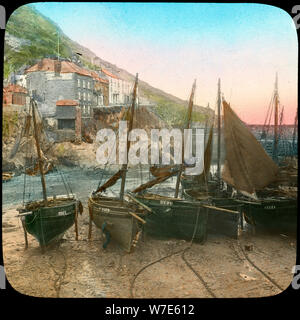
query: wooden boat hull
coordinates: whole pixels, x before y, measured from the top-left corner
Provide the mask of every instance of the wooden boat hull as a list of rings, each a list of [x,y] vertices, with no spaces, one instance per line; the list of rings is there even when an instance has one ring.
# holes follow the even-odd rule
[[[76,211],[77,201],[76,199],[71,199],[67,201],[62,205],[46,207],[39,207],[31,211],[32,213],[24,216],[23,219],[26,231],[33,236],[39,243],[42,248],[60,239],[69,228],[74,224]],[[26,213],[26,209],[21,211]]]
[[[243,220],[243,216],[242,211],[243,204],[238,203],[232,199],[224,196],[218,197],[213,194],[210,198],[210,207],[216,207],[222,209],[234,211],[239,213],[235,213],[212,208],[210,208],[208,212],[207,229],[207,234],[212,234],[225,235],[237,239],[239,235]],[[196,193],[192,190],[184,190],[184,194],[185,198],[191,201],[194,200],[201,200],[201,192],[200,195],[200,199],[196,199]]]
[[[200,188],[198,180],[189,178],[185,178],[180,180],[180,182],[184,190],[185,189],[198,189]],[[218,185],[219,184],[215,181],[209,181],[207,185],[202,187],[202,191],[207,191],[212,192],[216,190]]]
[[[166,197],[160,196],[155,198],[150,196],[150,197],[139,195],[135,197],[144,204],[152,209],[152,213],[147,216],[146,221],[145,231],[152,236],[162,238],[176,238],[190,240],[194,237],[194,240],[198,242],[204,242],[206,238],[207,210],[201,207],[198,202],[194,202]]]
[[[119,244],[123,250],[127,252],[131,251],[134,243],[137,238],[139,231],[142,231],[142,226],[141,222],[128,213],[132,212],[142,217],[145,215],[144,210],[138,208],[135,204],[129,203],[126,201],[122,201],[116,198],[104,197],[95,197],[91,196],[89,199],[88,204],[91,211],[91,219],[98,228],[102,229],[105,223],[105,229],[110,233],[111,240]]]
[[[259,228],[271,231],[287,232],[296,233],[297,231],[297,199],[265,199],[260,202],[237,200],[239,203],[243,203],[243,210],[245,217],[246,222]]]

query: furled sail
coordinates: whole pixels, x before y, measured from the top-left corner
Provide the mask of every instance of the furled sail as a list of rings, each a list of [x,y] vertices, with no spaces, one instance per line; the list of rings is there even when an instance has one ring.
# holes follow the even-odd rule
[[[121,178],[123,171],[121,168],[120,170],[109,179],[101,186],[94,192],[96,193],[105,191],[108,187],[110,187],[115,184],[118,180],[120,178]]]
[[[224,118],[224,134],[226,153],[226,158],[222,175],[224,181],[238,190],[245,193],[254,194],[256,190],[260,190],[276,180],[276,176],[278,172],[279,168],[267,154],[255,137],[235,113],[227,102],[223,100]]]
[[[204,156],[204,167],[202,172],[198,175],[188,176],[184,174],[183,173],[181,179],[188,179],[193,181],[196,183],[203,184],[207,182],[208,180],[210,170],[212,154],[213,136],[213,124],[210,129],[208,139],[205,147]]]
[[[132,191],[133,193],[137,193],[146,189],[153,187],[155,185],[163,182],[169,178],[173,176],[178,174],[178,170],[174,170],[174,171],[170,173],[163,176],[157,177],[157,178],[147,182],[141,185]]]
[[[205,150],[204,155],[204,169],[202,173],[196,178],[200,182],[207,182],[211,164],[212,152],[213,131],[213,126],[211,126],[208,139]]]
[[[175,168],[175,165],[168,165],[170,166],[159,167],[155,166],[151,166],[150,169],[151,174],[155,177],[162,177],[167,176],[172,173],[172,169]]]

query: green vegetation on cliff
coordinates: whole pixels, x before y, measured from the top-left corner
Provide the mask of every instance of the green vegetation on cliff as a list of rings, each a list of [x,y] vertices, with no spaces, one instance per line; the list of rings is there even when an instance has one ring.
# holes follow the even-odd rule
[[[6,28],[6,33],[18,39],[13,39],[9,42],[19,42],[15,48],[10,45],[8,41],[5,42],[5,48],[4,52],[5,56],[4,73],[4,78],[7,78],[10,72],[18,70],[21,66],[34,64],[36,60],[49,56],[57,56],[58,52],[58,35],[59,37],[59,56],[63,58],[72,58],[72,41],[67,37],[66,37],[58,26],[48,18],[39,13],[32,5],[24,5],[15,10],[9,18]],[[87,65],[87,61],[83,59],[83,64]]]
[[[185,125],[187,114],[187,104],[175,102],[161,95],[156,94],[147,89],[143,88],[143,92],[147,99],[156,103],[156,111],[159,116],[169,125],[173,127],[181,127]],[[192,116],[192,121],[205,122],[206,117],[205,113],[193,111]]]
[[[85,48],[68,38],[56,24],[36,10],[32,4],[24,5],[15,10],[8,20],[6,27],[6,36],[4,50],[4,80],[8,77],[11,72],[16,71],[22,67],[33,65],[38,60],[45,57],[52,57],[57,56],[58,42],[58,34],[59,36],[59,55],[63,58],[70,58],[77,52],[81,52],[80,60],[84,66],[90,69],[95,69],[95,66],[91,62],[96,55],[86,48]],[[166,122],[172,126],[183,126],[186,114],[187,102],[165,93],[141,81],[140,87],[143,94],[149,100],[157,104],[156,113]],[[203,111],[194,112],[192,116],[194,121],[205,121],[205,113],[203,108]],[[100,59],[104,66],[108,65],[118,75],[121,69],[104,60]],[[125,79],[134,81],[134,76],[122,69],[122,73],[126,75]]]

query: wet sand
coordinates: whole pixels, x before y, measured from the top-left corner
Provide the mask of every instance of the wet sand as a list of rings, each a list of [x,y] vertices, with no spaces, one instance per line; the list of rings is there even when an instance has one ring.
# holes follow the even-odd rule
[[[59,246],[54,246],[42,254],[37,241],[28,234],[29,247],[25,250],[23,229],[14,207],[3,211],[3,243],[4,265],[8,281],[15,290],[23,294],[38,297],[97,297],[130,298],[132,293],[134,298],[193,298],[216,297],[260,297],[276,295],[289,286],[292,280],[292,268],[296,261],[296,238],[280,234],[268,235],[248,232],[244,231],[239,240],[210,235],[204,245],[193,243],[191,248],[187,249],[182,258],[182,251],[144,269],[136,278],[132,287],[133,279],[140,269],[154,261],[188,247],[190,242],[182,240],[158,240],[144,235],[133,252],[129,254],[124,252],[112,241],[105,251],[102,247],[103,236],[100,231],[93,226],[93,236],[91,242],[87,241],[88,229],[88,213],[86,209],[79,219],[79,241],[75,240],[74,225],[65,234]],[[247,252],[244,246],[249,246],[253,249]]]

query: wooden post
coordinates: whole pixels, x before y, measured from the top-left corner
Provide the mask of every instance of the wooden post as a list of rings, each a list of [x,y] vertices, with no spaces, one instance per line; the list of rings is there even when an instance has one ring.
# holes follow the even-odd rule
[[[75,220],[74,219],[75,225],[75,240],[78,241],[78,223],[77,225],[78,212],[77,205],[76,205]]]
[[[25,223],[23,219],[26,219],[23,217],[22,216],[21,220],[24,233],[25,243],[25,249],[29,248],[28,247],[28,243],[27,232],[25,227]]]

